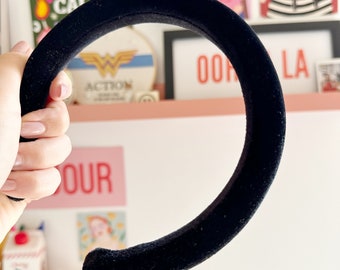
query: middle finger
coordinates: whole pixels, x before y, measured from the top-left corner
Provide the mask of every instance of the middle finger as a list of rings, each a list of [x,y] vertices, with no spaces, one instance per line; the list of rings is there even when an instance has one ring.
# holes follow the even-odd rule
[[[23,116],[22,119],[21,136],[25,138],[33,138],[52,137],[59,136],[65,133],[69,126],[70,121],[68,111],[65,102],[61,101],[53,101],[49,102],[46,108],[31,112]]]

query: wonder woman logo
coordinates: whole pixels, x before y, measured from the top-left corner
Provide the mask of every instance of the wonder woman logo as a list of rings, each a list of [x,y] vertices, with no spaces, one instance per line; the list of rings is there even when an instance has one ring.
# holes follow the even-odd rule
[[[105,77],[107,73],[111,74],[113,78],[115,76],[119,68],[122,64],[127,64],[131,62],[135,55],[137,51],[138,50],[131,50],[129,51],[122,51],[117,53],[116,55],[112,56],[108,53],[104,56],[103,57],[97,53],[80,53],[80,57],[86,64],[91,65],[95,65],[102,77]]]

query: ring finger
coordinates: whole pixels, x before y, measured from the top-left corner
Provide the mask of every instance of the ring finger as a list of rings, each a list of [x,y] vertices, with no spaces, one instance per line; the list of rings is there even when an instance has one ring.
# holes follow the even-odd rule
[[[15,164],[12,170],[16,171],[31,170],[36,170],[48,168],[53,167],[63,162],[70,153],[71,151],[71,143],[69,137],[66,135],[50,138],[43,138],[34,141],[21,143],[19,145],[19,149]]]

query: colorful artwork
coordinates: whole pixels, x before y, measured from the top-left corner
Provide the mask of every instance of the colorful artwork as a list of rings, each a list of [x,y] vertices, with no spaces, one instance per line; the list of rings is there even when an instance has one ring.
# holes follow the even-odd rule
[[[336,92],[340,91],[340,58],[329,59],[331,60],[322,61],[318,61],[316,64],[317,77],[318,87],[318,91],[322,93],[332,92]]]
[[[125,212],[95,212],[91,213],[82,213],[78,214],[78,228],[79,238],[80,256],[82,261],[88,253],[92,250],[99,247],[104,248],[116,250],[122,249],[126,247],[126,229]]]
[[[247,9],[246,0],[217,0],[220,2],[224,4],[230,8],[242,17],[245,18],[247,18]]]
[[[292,1],[286,0],[261,0],[261,14],[263,17],[274,18],[278,18],[296,16],[321,16],[329,14],[336,13],[337,11],[337,0],[290,0]]]
[[[89,0],[30,0],[31,6],[32,23],[33,29],[34,41],[37,45],[42,39],[58,22],[75,9]]]

